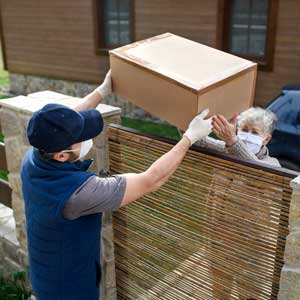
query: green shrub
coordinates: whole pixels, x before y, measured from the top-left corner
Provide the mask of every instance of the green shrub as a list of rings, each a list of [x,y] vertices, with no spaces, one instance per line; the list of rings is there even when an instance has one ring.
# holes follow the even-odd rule
[[[25,272],[14,272],[9,279],[4,278],[2,274],[0,274],[0,299],[3,300],[25,300],[29,299],[32,293],[25,286],[26,279],[27,277],[27,273]]]

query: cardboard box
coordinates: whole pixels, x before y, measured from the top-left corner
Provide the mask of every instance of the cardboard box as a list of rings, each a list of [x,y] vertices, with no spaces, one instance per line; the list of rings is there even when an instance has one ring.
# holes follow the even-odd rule
[[[130,101],[150,113],[159,117],[184,130],[186,129],[191,119],[201,111],[208,107],[211,115],[216,114],[222,114],[229,119],[236,112],[240,112],[252,106],[253,102],[255,87],[257,67],[255,63],[175,35],[167,33],[149,39],[118,48],[109,52],[114,91],[117,95]]]

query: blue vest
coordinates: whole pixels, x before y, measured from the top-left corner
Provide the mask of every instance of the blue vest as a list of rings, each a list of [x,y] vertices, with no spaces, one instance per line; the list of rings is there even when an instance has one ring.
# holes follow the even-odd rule
[[[75,163],[50,161],[43,160],[36,149],[30,149],[26,154],[23,160],[21,170],[22,187],[25,204],[30,275],[32,286],[38,300],[99,300],[99,285],[101,274],[99,254],[100,248],[101,214],[95,214],[82,217],[72,221],[64,219],[62,210],[66,202],[79,186],[83,184],[93,173],[86,172],[92,161],[76,162]]]

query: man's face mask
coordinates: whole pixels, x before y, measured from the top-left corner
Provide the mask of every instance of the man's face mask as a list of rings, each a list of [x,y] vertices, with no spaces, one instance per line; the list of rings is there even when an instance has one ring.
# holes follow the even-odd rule
[[[263,145],[264,138],[258,135],[242,131],[239,131],[238,133],[238,137],[243,141],[249,151],[256,155],[261,149]]]
[[[72,161],[82,160],[89,152],[93,146],[93,141],[91,138],[90,140],[84,141],[81,144],[80,152],[79,157]],[[75,149],[62,151],[63,152],[73,152],[77,150],[79,150],[79,148]]]

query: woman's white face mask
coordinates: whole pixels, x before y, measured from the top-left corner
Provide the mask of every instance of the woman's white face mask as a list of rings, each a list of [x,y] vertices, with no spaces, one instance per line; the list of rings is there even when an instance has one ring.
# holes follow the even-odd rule
[[[264,144],[264,138],[258,135],[242,131],[239,131],[238,133],[238,137],[243,141],[249,151],[256,155],[261,149]]]

